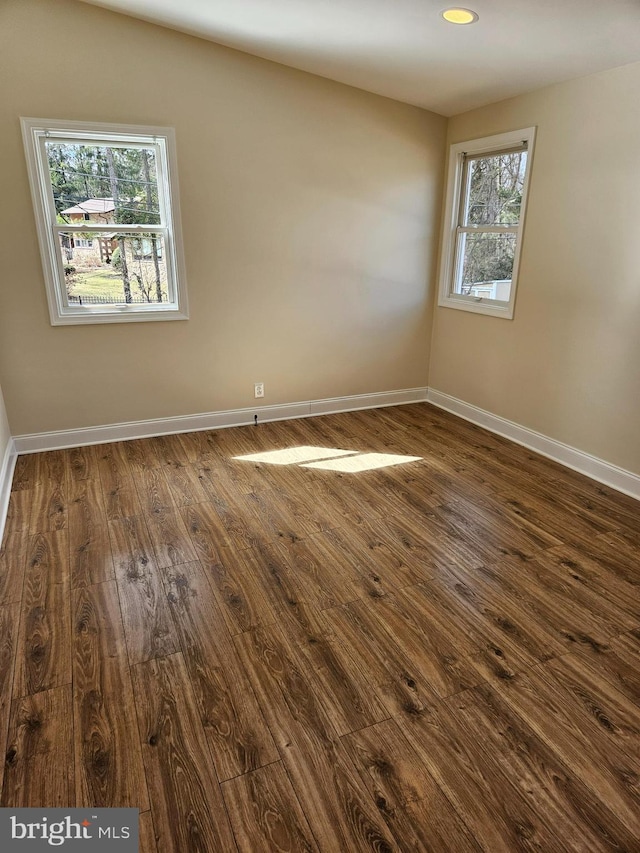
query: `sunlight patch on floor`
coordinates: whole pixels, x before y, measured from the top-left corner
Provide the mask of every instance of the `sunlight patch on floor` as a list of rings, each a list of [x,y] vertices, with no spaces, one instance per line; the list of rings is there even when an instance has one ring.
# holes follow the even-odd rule
[[[353,473],[383,468],[415,461],[419,461],[422,457],[377,453],[363,453],[346,458],[342,458],[313,462],[299,466],[301,467],[335,471],[349,473]]]
[[[354,454],[359,451],[311,446],[300,446],[296,447],[232,457],[236,460],[267,463],[277,465],[297,464],[314,460],[321,460]]]

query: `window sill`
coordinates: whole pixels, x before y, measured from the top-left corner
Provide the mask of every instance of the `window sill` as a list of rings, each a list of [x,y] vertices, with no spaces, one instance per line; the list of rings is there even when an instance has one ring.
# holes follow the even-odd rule
[[[511,304],[492,304],[492,301],[461,298],[451,296],[439,298],[438,306],[442,307],[495,317],[503,319],[512,320],[514,313],[514,306]]]
[[[56,312],[51,318],[51,325],[55,326],[64,325],[74,325],[97,324],[146,322],[180,320],[189,320],[188,311],[173,307],[168,307],[164,309],[152,308],[148,310],[140,310],[139,306],[134,309],[123,306],[117,309],[110,308],[106,311],[88,309],[80,312],[64,310]]]

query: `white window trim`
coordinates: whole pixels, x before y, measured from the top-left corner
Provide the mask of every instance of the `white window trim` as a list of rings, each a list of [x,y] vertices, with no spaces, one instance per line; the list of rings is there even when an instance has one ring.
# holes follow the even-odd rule
[[[526,217],[526,210],[536,131],[535,126],[519,130],[453,144],[449,150],[447,178],[447,191],[443,224],[438,306],[509,319],[513,319],[518,278],[519,264]],[[523,142],[527,142],[527,164],[523,188],[520,221],[517,232],[512,281],[509,301],[486,300],[481,297],[466,296],[453,292],[453,281],[456,265],[455,251],[464,167],[464,155],[491,153],[517,145]]]
[[[52,326],[63,325],[184,320],[189,318],[179,199],[175,134],[173,128],[57,120],[22,117],[21,122],[23,138],[50,315]],[[42,157],[41,140],[51,131],[81,134],[84,141],[100,141],[106,136],[115,142],[139,144],[152,138],[162,143],[161,150],[164,156],[158,179],[158,189],[163,198],[167,216],[167,224],[160,229],[165,242],[167,273],[171,275],[174,289],[174,300],[166,305],[157,303],[83,306],[67,305],[60,288],[64,286],[64,276],[61,257],[56,241],[57,231],[74,232],[105,231],[104,225],[86,222],[64,226],[52,225],[53,196],[47,166]],[[148,231],[150,226],[140,225],[117,226],[119,231],[132,233]]]

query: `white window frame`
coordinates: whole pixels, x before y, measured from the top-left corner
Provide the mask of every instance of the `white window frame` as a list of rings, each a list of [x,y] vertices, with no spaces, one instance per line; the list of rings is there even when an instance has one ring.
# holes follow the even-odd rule
[[[509,319],[513,319],[528,194],[533,157],[536,128],[531,127],[453,144],[449,149],[447,186],[443,228],[438,306]],[[461,294],[454,291],[459,266],[461,262],[458,237],[463,231],[470,232],[474,230],[473,226],[463,227],[460,219],[463,211],[462,196],[464,189],[464,168],[466,155],[498,154],[503,150],[512,149],[525,141],[527,149],[527,162],[524,179],[520,217],[518,226],[494,226],[490,228],[478,226],[478,231],[494,230],[498,233],[516,233],[516,243],[510,297],[508,301]]]
[[[174,130],[170,128],[30,118],[22,117],[21,121],[29,178],[43,267],[46,292],[52,325],[93,324],[189,319],[188,309],[177,174],[177,162]],[[68,302],[64,277],[64,267],[58,241],[58,233],[100,233],[105,231],[105,224],[84,221],[77,224],[58,225],[57,221],[45,141],[58,138],[61,142],[83,142],[124,147],[146,146],[155,148],[161,225],[108,225],[109,229],[134,236],[138,233],[156,232],[163,238],[169,300],[165,303],[137,303],[110,305],[76,305]]]

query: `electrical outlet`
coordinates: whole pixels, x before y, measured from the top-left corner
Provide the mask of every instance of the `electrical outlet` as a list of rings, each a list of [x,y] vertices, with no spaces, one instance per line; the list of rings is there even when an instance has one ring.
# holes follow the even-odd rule
[[[264,382],[256,382],[254,385],[254,394],[255,398],[264,398]]]

